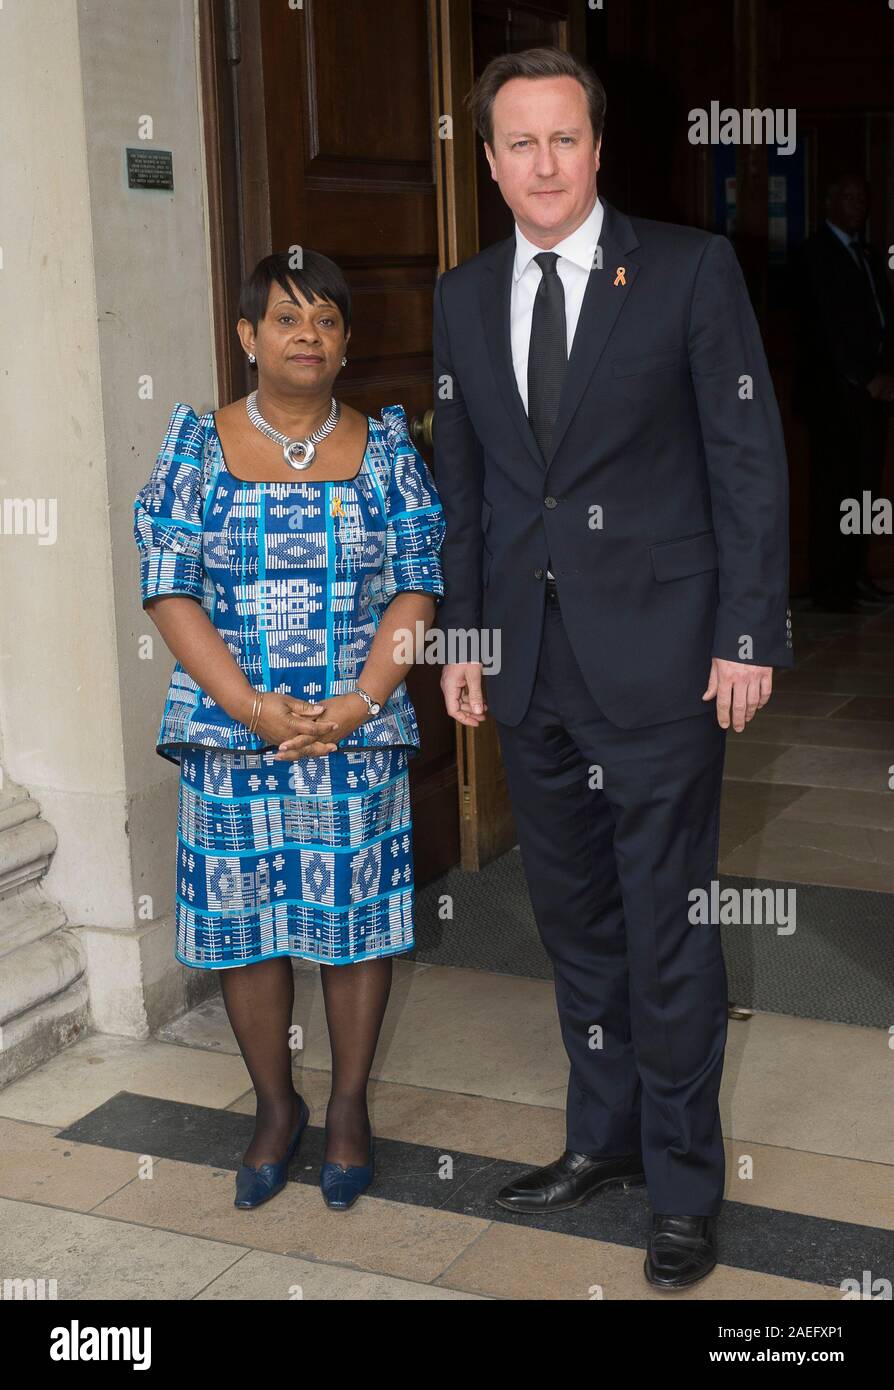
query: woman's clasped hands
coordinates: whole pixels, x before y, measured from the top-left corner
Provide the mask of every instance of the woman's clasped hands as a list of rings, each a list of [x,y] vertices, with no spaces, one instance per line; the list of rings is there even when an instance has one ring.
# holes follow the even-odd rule
[[[260,714],[254,731],[268,743],[278,747],[273,760],[295,760],[300,758],[325,756],[336,749],[338,742],[359,727],[368,716],[367,706],[361,697],[351,694],[330,697],[318,703],[298,699],[272,692],[266,692],[263,697]]]

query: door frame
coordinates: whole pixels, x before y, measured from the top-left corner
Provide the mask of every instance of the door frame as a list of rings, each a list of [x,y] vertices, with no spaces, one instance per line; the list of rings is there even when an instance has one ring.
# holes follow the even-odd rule
[[[270,226],[264,88],[258,0],[198,0],[199,55],[207,188],[213,330],[218,399],[220,407],[248,393],[254,384],[243,352],[237,348],[234,324],[237,320],[239,288],[247,268],[272,251]]]

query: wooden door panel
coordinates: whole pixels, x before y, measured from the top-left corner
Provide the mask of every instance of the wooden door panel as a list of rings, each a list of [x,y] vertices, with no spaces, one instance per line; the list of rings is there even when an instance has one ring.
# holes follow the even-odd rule
[[[385,4],[361,0],[337,0],[336,4],[307,0],[306,9],[308,104],[310,113],[308,174],[325,174],[339,181],[349,176],[353,166],[360,178],[369,178],[374,168],[378,178],[431,182],[432,167],[427,19],[425,5],[416,0],[390,0]]]

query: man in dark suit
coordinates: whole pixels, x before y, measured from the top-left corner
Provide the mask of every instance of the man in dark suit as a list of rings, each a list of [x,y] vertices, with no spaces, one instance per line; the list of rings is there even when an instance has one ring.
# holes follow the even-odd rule
[[[862,239],[869,206],[869,185],[860,173],[850,173],[832,180],[826,191],[824,224],[797,250],[795,266],[800,332],[795,406],[807,419],[810,442],[810,572],[812,597],[817,608],[853,612],[860,599],[869,603],[890,601],[891,596],[876,583],[869,572],[869,534],[843,534],[841,504],[845,498],[861,499],[865,490],[877,499],[882,485],[887,428],[894,392],[894,302],[881,253]]]
[[[439,277],[435,298],[435,476],[446,512],[445,597],[436,619],[445,639],[483,627],[500,633],[500,666],[487,677],[530,896],[541,936],[553,963],[561,1031],[570,1062],[566,1150],[558,1160],[501,1190],[496,1201],[511,1210],[544,1213],[577,1205],[608,1184],[646,1182],[653,1212],[644,1272],[663,1288],[680,1288],[706,1275],[716,1262],[715,1220],[723,1198],[725,1167],[718,1103],[727,1025],[727,985],[717,922],[700,923],[692,904],[715,880],[725,730],[741,729],[770,696],[773,664],[792,664],[787,589],[787,470],[779,415],[758,330],[736,257],[728,240],[703,231],[625,216],[595,191],[606,94],[595,75],[559,49],[538,49],[494,59],[469,99],[491,168],[516,222],[516,234]],[[445,666],[441,682],[449,714],[474,727],[486,716],[481,663],[472,655]]]

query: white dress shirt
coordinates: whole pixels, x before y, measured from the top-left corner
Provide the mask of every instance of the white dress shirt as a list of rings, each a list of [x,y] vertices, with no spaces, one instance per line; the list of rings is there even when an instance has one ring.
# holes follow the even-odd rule
[[[519,392],[527,414],[528,402],[528,359],[534,301],[542,276],[540,268],[533,258],[544,249],[529,241],[515,224],[516,248],[510,305],[511,349],[515,374]],[[558,255],[556,269],[564,289],[567,342],[567,351],[569,358],[589,274],[592,267],[603,223],[604,210],[598,195],[590,214],[578,228],[551,249]]]
[[[515,224],[516,250],[510,302],[510,324],[512,360],[519,392],[527,414],[528,406],[528,361],[534,302],[543,272],[533,258],[544,249],[529,241]],[[597,195],[591,212],[575,231],[551,248],[557,255],[556,269],[564,289],[567,342],[567,353],[569,358],[589,275],[602,229],[604,209]],[[552,578],[552,572],[548,568],[547,575]]]

